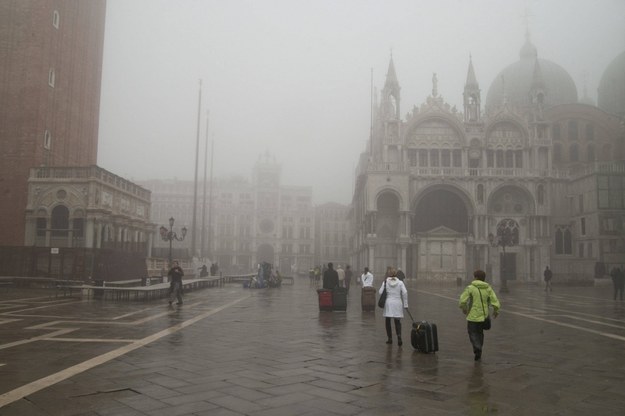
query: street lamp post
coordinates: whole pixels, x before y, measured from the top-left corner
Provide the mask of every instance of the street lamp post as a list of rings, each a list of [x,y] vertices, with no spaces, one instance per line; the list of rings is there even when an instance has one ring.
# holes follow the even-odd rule
[[[187,228],[183,227],[181,230],[181,236],[179,237],[173,230],[175,219],[170,216],[169,223],[170,228],[168,230],[165,226],[161,226],[159,230],[161,237],[163,241],[169,241],[169,267],[171,267],[173,259],[172,256],[172,244],[174,240],[179,241],[184,241],[187,232]]]
[[[506,271],[507,273],[506,254],[506,247],[513,246],[513,240],[511,231],[507,227],[500,230],[498,230],[497,236],[496,236],[489,232],[488,238],[490,245],[494,247],[501,247],[503,255],[501,261],[501,285],[500,292],[505,293],[509,292],[507,285],[507,278]]]

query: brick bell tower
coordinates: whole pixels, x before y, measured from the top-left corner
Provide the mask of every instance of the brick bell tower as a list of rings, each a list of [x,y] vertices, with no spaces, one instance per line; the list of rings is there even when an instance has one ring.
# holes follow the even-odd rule
[[[100,95],[106,4],[106,0],[79,1],[59,0],[31,0],[23,1],[0,2],[0,73],[0,177],[0,245],[20,246],[24,244],[24,211],[27,204],[27,182],[30,168],[41,166],[79,166],[96,165],[97,155]]]

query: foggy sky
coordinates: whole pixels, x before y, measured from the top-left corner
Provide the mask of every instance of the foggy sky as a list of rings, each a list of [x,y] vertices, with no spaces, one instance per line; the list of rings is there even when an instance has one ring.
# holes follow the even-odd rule
[[[209,139],[215,142],[214,177],[238,175],[248,178],[260,153],[270,152],[282,166],[282,184],[312,186],[314,203],[351,201],[356,163],[369,137],[371,68],[376,89],[383,87],[391,50],[401,90],[401,118],[415,105],[419,106],[432,91],[432,73],[437,73],[439,94],[462,112],[462,93],[471,54],[484,103],[491,82],[503,68],[518,60],[525,37],[527,19],[532,43],[537,47],[539,57],[560,64],[575,79],[580,99],[585,85],[596,104],[598,83],[605,67],[625,48],[625,0],[552,0],[548,1],[494,0],[381,1],[281,0],[107,0],[98,159],[98,165],[130,180],[193,178],[197,129],[199,78],[202,84],[199,180],[203,175],[203,160],[206,131],[206,111],[210,111]]]

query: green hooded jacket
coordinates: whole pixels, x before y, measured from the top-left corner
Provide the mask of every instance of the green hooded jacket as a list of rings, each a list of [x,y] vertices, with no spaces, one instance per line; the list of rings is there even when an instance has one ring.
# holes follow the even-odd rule
[[[480,280],[473,280],[465,289],[462,293],[459,300],[459,306],[466,315],[468,321],[479,322],[483,322],[489,313],[489,306],[493,307],[494,312],[498,312],[500,308],[500,303],[495,293],[489,284]],[[483,304],[480,301],[480,294]]]

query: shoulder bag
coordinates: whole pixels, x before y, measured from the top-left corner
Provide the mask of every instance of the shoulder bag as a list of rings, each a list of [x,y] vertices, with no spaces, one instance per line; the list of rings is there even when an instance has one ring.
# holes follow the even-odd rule
[[[386,279],[384,282],[384,289],[378,300],[378,305],[380,308],[384,308],[387,295],[386,286]]]
[[[481,289],[477,288],[480,295],[480,299],[483,311],[485,316],[486,316],[482,326],[483,330],[490,330],[492,325],[491,318],[490,320],[490,315],[486,313],[486,310],[484,310],[483,299],[482,300]]]

